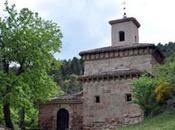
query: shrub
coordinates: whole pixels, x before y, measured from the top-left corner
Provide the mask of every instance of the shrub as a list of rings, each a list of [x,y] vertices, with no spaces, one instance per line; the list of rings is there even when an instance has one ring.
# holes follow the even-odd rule
[[[155,94],[156,80],[152,79],[154,78],[148,77],[147,75],[143,75],[138,79],[133,81],[133,89],[132,87],[133,93],[133,102],[134,102],[142,106],[143,106],[143,107],[145,111],[145,115],[147,116],[151,111],[153,109],[157,106],[157,104],[155,96],[156,96]]]
[[[168,99],[170,94],[173,90],[173,88],[168,82],[165,82],[161,83],[157,86],[155,90],[156,98],[157,102],[163,103],[167,100],[165,99]]]

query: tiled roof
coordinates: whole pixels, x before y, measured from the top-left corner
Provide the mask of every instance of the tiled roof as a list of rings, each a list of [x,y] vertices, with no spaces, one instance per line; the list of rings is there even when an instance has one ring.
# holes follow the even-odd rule
[[[126,22],[132,21],[138,28],[141,26],[140,23],[135,19],[137,18],[131,17],[127,18],[125,18],[114,20],[109,21],[109,22],[111,25],[114,24]]]
[[[83,51],[79,53],[80,56],[88,54],[93,54],[107,52],[120,51],[129,49],[140,48],[147,48],[148,47],[155,48],[157,47],[153,44],[143,43],[135,43],[133,44],[129,44],[121,46],[112,46],[100,48],[89,50]]]
[[[47,103],[42,103],[42,105],[51,104],[82,104],[82,100],[83,92],[82,91],[71,95],[59,96],[52,98],[51,101],[45,102]]]
[[[129,69],[127,70],[119,70],[107,72],[103,72],[90,75],[85,75],[80,77],[81,82],[82,81],[87,80],[94,80],[103,79],[118,78],[131,77],[135,77],[139,76],[144,73],[144,72],[137,70]]]
[[[83,94],[82,90],[81,92],[80,92],[73,94],[69,95],[59,96],[52,98],[52,101],[60,99],[76,99],[80,98]]]

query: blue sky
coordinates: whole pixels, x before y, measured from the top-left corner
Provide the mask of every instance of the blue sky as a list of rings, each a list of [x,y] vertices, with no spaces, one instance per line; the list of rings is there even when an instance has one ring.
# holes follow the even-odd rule
[[[27,7],[33,11],[39,13],[43,17],[48,20],[52,20],[57,23],[61,28],[63,35],[64,36],[62,40],[63,44],[62,46],[61,53],[54,55],[60,59],[68,59],[78,55],[79,51],[101,47],[106,46],[110,46],[111,41],[110,36],[110,26],[107,21],[111,20],[121,18],[123,14],[122,7],[123,0],[9,0],[9,3],[13,4],[12,3],[16,4],[17,8],[20,9],[24,7]],[[128,17],[132,16],[137,18],[137,20],[141,23],[140,34],[140,43],[166,43],[170,41],[175,41],[175,17],[174,13],[175,11],[174,4],[175,6],[175,1],[173,0],[126,0],[127,13]],[[2,12],[4,0],[0,0],[0,12]]]

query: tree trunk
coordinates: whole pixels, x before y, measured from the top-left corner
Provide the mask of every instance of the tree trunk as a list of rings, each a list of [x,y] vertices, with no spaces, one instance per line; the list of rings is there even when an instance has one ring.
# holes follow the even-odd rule
[[[25,123],[24,125],[25,121],[25,108],[23,106],[20,110],[19,115],[19,126],[20,130],[24,130],[25,128]]]
[[[3,111],[5,123],[6,127],[11,128],[9,129],[14,130],[14,128],[11,118],[10,105],[9,103],[4,103],[3,106]]]

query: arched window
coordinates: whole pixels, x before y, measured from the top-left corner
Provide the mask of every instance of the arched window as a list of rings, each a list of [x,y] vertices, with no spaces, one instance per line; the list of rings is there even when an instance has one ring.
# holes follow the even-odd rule
[[[120,31],[119,34],[119,39],[120,43],[121,41],[125,41],[125,32],[124,31]]]

